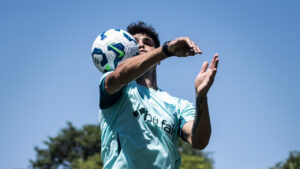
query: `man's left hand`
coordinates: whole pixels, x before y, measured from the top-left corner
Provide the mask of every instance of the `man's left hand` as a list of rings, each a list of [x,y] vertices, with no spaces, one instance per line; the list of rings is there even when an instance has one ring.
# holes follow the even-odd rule
[[[201,98],[206,97],[207,94],[209,89],[212,85],[217,71],[218,61],[219,61],[218,54],[215,54],[210,64],[210,66],[207,61],[204,62],[201,69],[200,73],[198,75],[195,80],[195,84],[196,94],[199,99],[199,97]]]

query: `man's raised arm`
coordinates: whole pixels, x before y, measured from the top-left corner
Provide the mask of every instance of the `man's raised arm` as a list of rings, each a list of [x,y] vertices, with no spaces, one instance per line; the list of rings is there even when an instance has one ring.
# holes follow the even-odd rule
[[[219,58],[218,59],[218,54],[215,54],[213,58],[209,67],[208,66],[208,62],[204,62],[201,69],[200,73],[198,75],[195,80],[196,98],[196,114],[194,120],[188,122],[183,126],[182,131],[183,135],[183,139],[189,143],[192,147],[199,149],[203,149],[208,145],[211,133],[211,126],[208,105],[207,98],[207,94],[209,90],[213,83],[215,75],[216,75]]]
[[[117,66],[116,70],[108,75],[105,80],[105,89],[109,94],[113,94],[120,90],[124,86],[130,82],[136,79],[158,63],[164,59],[168,57],[163,50],[162,46],[143,54],[127,59]],[[183,38],[178,38],[168,43],[167,48],[168,51],[176,56],[181,57],[191,56],[202,53],[197,45],[193,42],[187,37],[181,37]]]

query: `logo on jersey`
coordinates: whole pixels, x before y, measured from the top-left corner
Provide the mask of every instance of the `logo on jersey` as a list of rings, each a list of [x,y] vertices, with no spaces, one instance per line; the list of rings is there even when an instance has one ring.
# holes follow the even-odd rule
[[[140,109],[133,112],[133,116],[136,118],[143,118],[144,121],[147,122],[154,124],[158,126],[167,133],[171,134],[172,135],[174,134],[175,126],[170,123],[167,122],[167,120],[161,119],[160,119],[156,116],[150,114],[147,109],[143,108],[140,108]]]

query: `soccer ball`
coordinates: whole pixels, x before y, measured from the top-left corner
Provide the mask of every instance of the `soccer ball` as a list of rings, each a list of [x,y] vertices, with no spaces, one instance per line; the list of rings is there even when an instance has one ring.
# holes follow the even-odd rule
[[[93,61],[98,70],[104,73],[106,72],[115,70],[118,64],[126,59],[139,54],[139,49],[136,40],[127,32],[123,30],[119,29],[110,29],[98,35],[93,44],[92,49],[92,55]]]

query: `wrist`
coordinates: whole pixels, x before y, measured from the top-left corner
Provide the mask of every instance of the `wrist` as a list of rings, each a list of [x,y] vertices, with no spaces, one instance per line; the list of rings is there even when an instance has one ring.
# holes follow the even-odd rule
[[[207,95],[205,94],[206,95],[197,94],[196,97],[196,101],[200,103],[202,103],[202,102],[207,100]]]
[[[169,49],[169,45],[170,41],[166,41],[163,45],[162,47],[162,51],[167,57],[174,56],[174,53],[170,52]]]
[[[160,49],[160,55],[159,53],[160,61],[165,59],[169,57],[170,56],[168,56],[163,52],[162,47],[162,46],[157,49]]]

